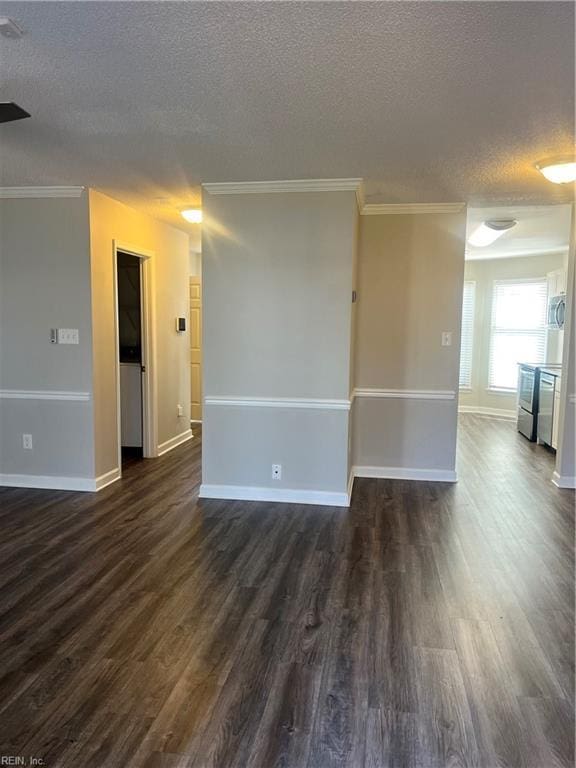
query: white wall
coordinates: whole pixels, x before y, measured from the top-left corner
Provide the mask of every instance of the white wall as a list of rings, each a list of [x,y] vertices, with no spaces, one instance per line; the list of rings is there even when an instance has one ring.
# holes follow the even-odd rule
[[[15,479],[6,476],[41,476],[77,478],[92,478],[94,474],[92,395],[92,342],[88,205],[87,194],[77,199],[0,199],[0,389],[5,394],[0,399],[0,476],[0,483]],[[79,345],[56,345],[50,343],[50,328],[79,329]],[[22,433],[33,434],[33,450],[23,450]],[[59,392],[59,400],[43,399]],[[85,399],[73,399],[80,392]],[[12,390],[12,397],[7,398],[6,390]]]
[[[466,213],[455,214],[378,215],[361,217],[355,363],[355,388],[365,393],[355,398],[353,416],[353,462],[362,474],[400,475],[452,479],[455,466],[459,349]],[[441,347],[442,331],[452,331],[452,347]]]
[[[546,255],[498,259],[466,261],[464,280],[475,281],[475,301],[472,376],[471,390],[460,390],[460,406],[510,412],[516,410],[516,394],[492,390],[488,389],[491,314],[494,281],[519,279],[546,278],[546,273],[565,266],[566,258],[561,254],[550,254]],[[556,357],[560,331],[550,331],[549,336],[549,349],[548,362],[561,362]]]
[[[24,199],[0,199],[0,483],[92,490],[96,479],[117,468],[116,371],[113,242],[114,238],[153,251],[153,305],[157,367],[158,443],[166,443],[189,431],[190,377],[188,333],[176,334],[175,317],[189,315],[188,262],[188,236],[92,190],[78,198]],[[78,328],[80,345],[51,345],[50,328]],[[33,450],[22,449],[22,433],[33,435]],[[184,416],[177,416],[177,404],[183,405]]]
[[[357,203],[353,192],[292,192],[222,196],[205,194],[202,257],[203,283],[203,388],[205,400],[203,415],[203,495],[211,493],[209,486],[245,486],[268,489],[278,493],[288,490],[346,494],[348,471],[348,434],[349,412],[344,408],[331,408],[329,400],[349,400],[353,267]],[[272,407],[252,407],[241,402],[249,398],[290,399],[293,407],[315,398],[323,401],[321,408],[290,407],[277,403]],[[282,481],[271,480],[271,464],[282,463]],[[213,397],[233,400],[235,405],[209,404]]]

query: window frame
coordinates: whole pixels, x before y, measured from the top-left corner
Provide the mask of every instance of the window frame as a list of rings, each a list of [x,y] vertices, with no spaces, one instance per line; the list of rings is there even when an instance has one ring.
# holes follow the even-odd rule
[[[512,388],[504,387],[500,385],[492,384],[491,375],[494,367],[492,361],[494,338],[497,333],[516,333],[520,335],[534,335],[540,331],[543,336],[543,361],[527,361],[536,363],[545,362],[548,341],[547,322],[548,285],[546,275],[532,278],[518,278],[496,279],[492,281],[488,346],[487,369],[487,391],[494,393],[513,394],[517,392],[517,384]],[[545,298],[544,321],[542,328],[522,329],[518,330],[502,328],[498,330],[494,324],[497,286],[502,285],[525,285],[527,284],[538,284],[543,286]]]
[[[463,284],[462,301],[462,312],[461,325],[460,348],[459,381],[459,391],[464,392],[471,392],[473,388],[474,353],[475,341],[475,324],[476,316],[477,280],[464,280]],[[469,357],[469,377],[466,383],[462,384],[462,368],[464,349],[464,302],[467,285],[471,286],[472,293],[470,313],[471,317],[470,330]]]

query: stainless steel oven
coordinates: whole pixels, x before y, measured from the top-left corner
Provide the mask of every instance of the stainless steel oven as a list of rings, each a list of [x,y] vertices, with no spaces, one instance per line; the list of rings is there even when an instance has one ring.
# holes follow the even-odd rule
[[[540,374],[538,365],[519,364],[518,399],[518,418],[517,425],[518,431],[531,441],[536,441],[537,435],[538,405],[539,403],[539,378]]]

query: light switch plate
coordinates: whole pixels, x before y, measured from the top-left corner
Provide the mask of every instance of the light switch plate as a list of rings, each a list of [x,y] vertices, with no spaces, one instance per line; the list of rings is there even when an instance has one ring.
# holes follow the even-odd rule
[[[442,334],[442,338],[441,340],[442,346],[451,346],[452,344],[452,332],[448,331],[443,331]]]
[[[79,344],[79,333],[78,329],[60,328],[58,331],[58,344],[72,344],[76,345]]]

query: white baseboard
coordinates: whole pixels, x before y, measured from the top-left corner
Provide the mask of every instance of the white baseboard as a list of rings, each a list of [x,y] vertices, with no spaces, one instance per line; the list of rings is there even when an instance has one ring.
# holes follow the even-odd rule
[[[118,466],[116,468],[96,478],[94,482],[94,486],[93,490],[98,491],[117,481],[121,478],[121,470]]]
[[[389,467],[377,466],[353,466],[354,477],[409,480],[441,482],[457,482],[457,474],[455,471],[447,470],[411,468]]]
[[[347,489],[348,497],[348,503],[350,503],[352,497],[353,487],[355,477],[353,468],[351,468],[349,476]]]
[[[33,475],[23,474],[0,474],[0,486],[37,489],[74,491],[81,492],[93,492],[98,491],[120,479],[121,475],[121,468],[116,468],[96,478]]]
[[[96,485],[97,480],[93,478],[33,475],[21,474],[0,474],[0,486],[10,487],[58,490],[88,492],[97,490]]]
[[[568,489],[576,489],[576,477],[567,476],[563,476],[559,475],[555,470],[552,476],[552,483],[559,488]]]
[[[276,489],[264,487],[251,487],[231,485],[216,485],[203,483],[200,487],[199,498],[210,498],[236,500],[281,502],[316,505],[345,507],[349,506],[349,495],[345,492],[337,492],[282,488]]]
[[[517,418],[517,411],[514,410],[500,409],[476,406],[462,405],[458,407],[458,413],[469,413],[513,420]]]
[[[193,434],[191,429],[188,429],[165,442],[158,445],[158,450],[157,455],[161,456],[173,449],[186,442],[192,438]]]

